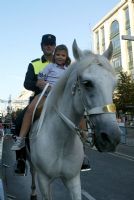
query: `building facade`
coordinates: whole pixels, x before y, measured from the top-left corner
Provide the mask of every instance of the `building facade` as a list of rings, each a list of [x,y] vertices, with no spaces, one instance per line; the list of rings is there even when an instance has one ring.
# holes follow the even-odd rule
[[[130,75],[131,73],[134,80],[134,41],[132,41],[134,37],[134,0],[121,0],[119,4],[118,4],[105,16],[96,24],[92,31],[93,31],[93,38],[94,52],[97,53],[102,54],[107,48],[111,40],[113,44],[113,54],[111,62],[114,67],[117,74],[121,71],[125,71],[129,72]],[[122,35],[130,36],[130,40],[126,40],[122,39]]]
[[[23,109],[28,105],[30,96],[33,95],[33,92],[27,90],[23,88],[23,90],[22,90],[20,95],[14,100],[12,100],[12,102],[11,107],[12,105],[12,110],[15,111],[19,109]]]

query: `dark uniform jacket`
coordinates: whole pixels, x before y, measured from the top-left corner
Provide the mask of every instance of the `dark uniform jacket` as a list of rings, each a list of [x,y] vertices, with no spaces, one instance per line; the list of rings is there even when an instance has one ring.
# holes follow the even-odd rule
[[[28,70],[27,70],[24,82],[24,85],[25,89],[29,90],[34,92],[34,96],[40,93],[41,92],[39,88],[37,87],[36,86],[36,85],[38,74],[37,75],[34,68],[34,64],[35,62],[39,62],[39,61],[43,64],[44,64],[42,69],[44,68],[45,64],[46,64],[48,63],[46,59],[45,60],[44,56],[42,56],[41,59],[36,59],[32,61],[31,62],[28,67]]]

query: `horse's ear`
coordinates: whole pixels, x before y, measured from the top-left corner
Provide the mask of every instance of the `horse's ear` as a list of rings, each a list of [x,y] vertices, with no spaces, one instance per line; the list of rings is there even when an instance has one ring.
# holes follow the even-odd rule
[[[103,56],[105,56],[109,61],[112,57],[113,51],[113,46],[112,41],[111,41],[108,48],[103,54]]]
[[[82,52],[78,46],[75,39],[74,40],[72,47],[73,53],[75,59],[78,60],[82,57]]]

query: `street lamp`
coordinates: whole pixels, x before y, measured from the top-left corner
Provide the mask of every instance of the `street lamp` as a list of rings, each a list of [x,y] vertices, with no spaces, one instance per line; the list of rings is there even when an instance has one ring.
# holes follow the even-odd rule
[[[134,36],[126,35],[122,35],[122,40],[125,40],[134,41]]]

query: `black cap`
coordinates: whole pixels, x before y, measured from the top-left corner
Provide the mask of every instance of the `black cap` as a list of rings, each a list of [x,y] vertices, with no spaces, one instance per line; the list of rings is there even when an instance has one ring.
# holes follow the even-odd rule
[[[56,45],[56,37],[55,36],[50,34],[45,34],[47,35],[43,35],[42,38],[41,45],[44,45],[42,44],[47,45]]]

